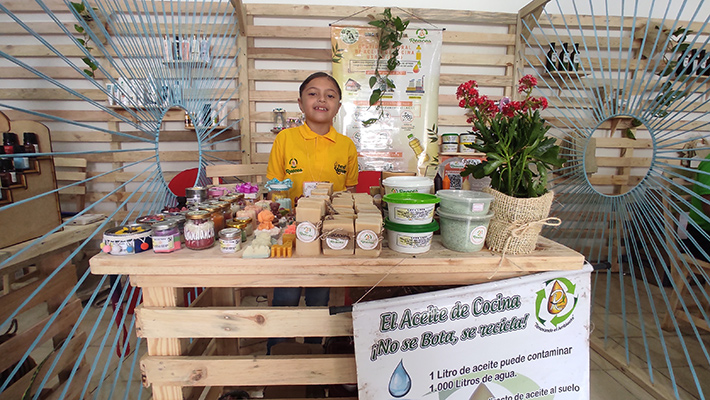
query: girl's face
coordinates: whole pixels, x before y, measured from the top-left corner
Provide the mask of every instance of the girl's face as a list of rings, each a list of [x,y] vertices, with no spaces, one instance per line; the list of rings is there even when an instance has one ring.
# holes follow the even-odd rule
[[[298,100],[299,107],[306,117],[306,121],[315,124],[331,124],[340,107],[340,98],[335,84],[329,79],[325,77],[318,77],[309,82]]]

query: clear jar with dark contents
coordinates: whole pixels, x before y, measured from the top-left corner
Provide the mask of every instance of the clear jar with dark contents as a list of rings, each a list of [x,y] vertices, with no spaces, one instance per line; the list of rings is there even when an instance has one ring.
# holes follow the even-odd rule
[[[164,221],[153,223],[151,237],[152,239],[154,252],[159,253],[169,253],[181,249],[180,234],[177,221],[173,220],[166,220]]]
[[[215,231],[211,213],[205,210],[200,210],[196,211],[191,211],[186,214],[186,223],[184,229],[185,244],[187,248],[195,250],[205,249],[213,246],[215,242]]]

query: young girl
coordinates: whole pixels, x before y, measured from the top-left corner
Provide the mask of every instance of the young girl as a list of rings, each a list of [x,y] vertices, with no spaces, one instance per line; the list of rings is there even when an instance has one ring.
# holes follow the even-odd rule
[[[309,76],[300,86],[298,103],[301,110],[305,115],[305,123],[298,127],[286,129],[280,132],[275,139],[271,152],[267,169],[267,179],[291,179],[293,185],[289,194],[294,204],[296,198],[313,188],[317,182],[333,182],[333,191],[353,190],[358,181],[358,171],[357,152],[354,144],[350,138],[337,132],[331,124],[339,109],[342,93],[337,81],[331,76],[321,71]],[[274,288],[272,306],[297,306],[300,300],[301,288]],[[307,306],[327,306],[329,299],[329,288],[305,288],[305,301]],[[272,338],[267,341],[267,354],[270,354],[272,345],[284,340]],[[303,339],[305,343],[321,343],[322,338],[311,337]]]
[[[341,89],[333,77],[323,72],[318,72],[309,76],[300,86],[298,103],[301,110],[305,115],[305,123],[298,127],[283,130],[276,137],[270,155],[267,171],[267,180],[275,178],[279,180],[291,179],[293,185],[289,193],[292,200],[309,191],[319,182],[333,182],[333,191],[353,190],[358,181],[358,173],[357,152],[354,144],[350,138],[337,132],[331,124],[340,107]]]

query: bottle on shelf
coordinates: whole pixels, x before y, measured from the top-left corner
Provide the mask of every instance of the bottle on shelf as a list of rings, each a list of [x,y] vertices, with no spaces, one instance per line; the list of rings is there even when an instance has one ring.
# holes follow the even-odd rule
[[[190,59],[191,61],[196,62],[200,61],[200,51],[201,47],[196,35],[193,35],[191,44],[190,48],[191,52],[190,55]]]
[[[572,48],[571,61],[571,69],[574,71],[578,71],[580,66],[580,59],[581,59],[579,51],[579,43],[575,43],[573,49]]]
[[[189,38],[185,37],[183,37],[180,43],[181,47],[180,52],[182,61],[193,61],[190,57],[191,54],[190,49],[190,42]]]
[[[692,74],[696,70],[697,64],[697,59],[695,56],[697,49],[693,49],[688,51],[683,54],[681,54],[676,71],[676,75],[688,75]]]
[[[210,44],[208,39],[204,37],[202,37],[200,43],[200,60],[205,63],[210,63]]]
[[[15,146],[17,143],[17,136],[15,133],[11,132],[4,132],[3,135],[3,144],[4,154],[14,154],[15,152]]]
[[[19,175],[14,167],[13,160],[9,158],[5,158],[0,161],[0,181],[3,187],[8,188],[19,183]]]
[[[172,55],[172,50],[169,39],[168,38],[166,34],[163,39],[163,45],[164,59],[167,63],[173,60]]]
[[[180,47],[180,40],[178,36],[175,36],[174,40],[172,44],[173,60],[175,61],[179,61],[181,60]]]
[[[696,70],[696,74],[699,75],[710,75],[710,68],[708,68],[710,63],[708,61],[708,55],[705,49],[702,49],[698,54],[698,66]]]
[[[570,69],[569,67],[570,65],[570,54],[568,48],[568,43],[563,43],[562,48],[563,49],[559,52],[558,61],[558,70],[562,71],[566,71]]]
[[[549,45],[549,49],[546,56],[546,62],[545,67],[548,73],[551,72],[557,71],[558,61],[558,57],[556,49],[555,50],[556,44],[551,42]]]
[[[25,152],[28,153],[39,153],[40,151],[36,133],[32,132],[24,132],[23,135],[23,140],[25,148]],[[28,144],[32,146],[33,147],[33,151],[28,151]]]

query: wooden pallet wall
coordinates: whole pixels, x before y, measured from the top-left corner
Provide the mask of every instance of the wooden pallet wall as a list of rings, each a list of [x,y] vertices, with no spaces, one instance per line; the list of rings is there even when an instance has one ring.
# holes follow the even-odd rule
[[[381,13],[385,8],[264,4],[246,4],[247,26],[247,66],[241,78],[248,83],[248,101],[242,104],[243,129],[250,134],[250,148],[245,147],[244,159],[256,163],[267,163],[271,143],[275,136],[270,130],[273,126],[273,108],[285,108],[287,117],[300,117],[297,101],[299,83],[315,71],[332,71],[329,23],[367,25],[367,15]],[[439,132],[466,132],[470,127],[455,97],[455,91],[459,84],[474,78],[486,93],[495,98],[511,94],[514,78],[514,62],[516,14],[428,9],[412,9],[400,10],[392,8],[393,14],[409,19],[413,26],[419,19],[444,29],[439,96]]]

